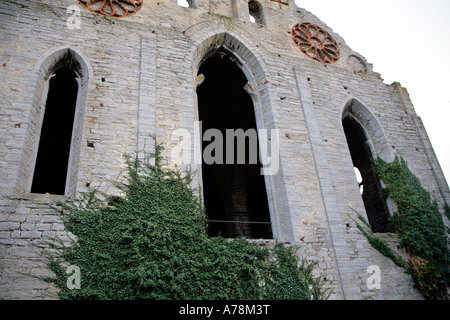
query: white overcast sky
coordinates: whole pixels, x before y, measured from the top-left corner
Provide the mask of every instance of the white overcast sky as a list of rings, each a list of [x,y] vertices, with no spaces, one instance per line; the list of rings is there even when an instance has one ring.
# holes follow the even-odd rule
[[[366,58],[368,62],[373,64],[375,72],[380,73],[385,83],[390,84],[395,81],[400,82],[402,86],[407,88],[417,113],[421,117],[448,182],[450,183],[450,20],[450,0],[314,0],[295,0],[296,4],[315,15],[342,37],[351,48]]]

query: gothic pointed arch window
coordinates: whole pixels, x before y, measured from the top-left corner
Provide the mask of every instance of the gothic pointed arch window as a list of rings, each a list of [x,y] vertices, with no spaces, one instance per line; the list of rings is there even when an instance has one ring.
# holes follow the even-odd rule
[[[31,193],[47,193],[59,195],[64,195],[67,177],[67,173],[76,103],[78,90],[77,75],[70,67],[64,65],[53,72],[49,80],[49,86],[44,115],[42,124],[36,161],[31,189]]]
[[[352,100],[348,105],[343,116],[342,123],[354,168],[355,168],[355,178],[357,181],[367,215],[368,221],[371,226],[373,232],[387,232],[388,224],[390,216],[387,206],[383,198],[381,182],[374,171],[375,158],[380,154],[383,144],[379,141],[372,139],[371,133],[378,132],[379,137],[381,129],[372,127],[380,125],[367,108],[356,100]],[[382,139],[378,137],[378,140]]]
[[[268,198],[266,189],[265,178],[261,173],[262,165],[258,156],[259,144],[257,134],[257,125],[253,100],[245,88],[249,81],[238,63],[239,59],[232,53],[224,47],[220,47],[207,54],[200,65],[198,73],[205,80],[197,87],[198,108],[203,140],[202,152],[203,156],[202,171],[204,203],[209,220],[208,232],[210,236],[220,235],[227,238],[241,237],[258,239],[260,238],[269,239],[273,238]],[[229,136],[230,131],[245,133],[245,149],[239,149],[239,136]],[[226,148],[215,148],[211,146],[218,144],[220,137],[224,137],[222,141]],[[214,161],[209,161],[206,158],[209,154]],[[215,133],[210,138],[208,133]]]
[[[35,102],[38,116],[37,123],[37,131],[33,134],[35,139],[32,168],[29,191],[35,194],[65,195],[70,196],[74,194],[78,169],[78,162],[84,112],[84,108],[87,92],[88,68],[81,56],[70,49],[61,49],[51,54],[43,62],[39,71],[38,95],[39,99]]]

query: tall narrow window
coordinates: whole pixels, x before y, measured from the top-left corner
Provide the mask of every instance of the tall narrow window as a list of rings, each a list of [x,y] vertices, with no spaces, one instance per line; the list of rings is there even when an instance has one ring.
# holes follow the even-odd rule
[[[65,191],[74,120],[78,90],[77,74],[67,66],[63,66],[54,71],[49,80],[49,85],[41,131],[31,190],[32,193],[48,193],[58,195],[64,195]]]
[[[248,4],[249,8],[250,20],[252,22],[257,23],[261,25],[265,25],[266,24],[262,7],[260,3],[252,0]]]
[[[373,157],[364,128],[351,116],[346,116],[343,120],[343,125],[354,167],[356,168],[355,173],[359,172],[358,181],[364,204],[368,218],[370,224],[373,232],[386,232],[389,218],[389,213],[383,198],[381,184],[373,170],[374,161]]]
[[[264,177],[261,173],[261,164],[258,156],[254,157],[253,152],[257,152],[258,145],[255,114],[253,102],[250,96],[244,89],[248,81],[232,54],[221,48],[213,54],[200,66],[199,74],[203,74],[205,80],[197,89],[199,112],[203,134],[211,129],[224,139],[222,144],[212,138],[210,142],[203,142],[204,157],[202,167],[204,201],[207,214],[210,220],[209,229],[209,236],[223,235],[223,237],[272,238],[270,215]],[[229,131],[249,133],[245,138],[245,161],[242,161],[242,149],[236,148],[237,142],[234,137],[230,141]],[[223,150],[215,149],[213,156],[218,160],[213,163],[205,163],[206,147],[210,150],[213,143]],[[230,144],[234,145],[234,149],[229,148]],[[222,153],[219,157],[217,152]],[[236,160],[241,157],[241,161]]]

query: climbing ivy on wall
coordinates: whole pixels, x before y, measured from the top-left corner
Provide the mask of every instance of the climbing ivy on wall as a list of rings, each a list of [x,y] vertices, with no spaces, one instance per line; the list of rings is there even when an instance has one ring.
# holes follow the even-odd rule
[[[407,269],[411,274],[416,284],[426,299],[447,299],[447,288],[450,284],[450,276],[449,265],[450,259],[446,229],[437,202],[433,200],[429,192],[424,189],[419,180],[409,169],[406,161],[402,158],[397,157],[393,162],[388,163],[379,158],[376,162],[375,169],[381,179],[386,185],[382,192],[386,200],[389,196],[399,206],[391,222],[390,229],[397,234],[401,240],[401,245],[406,248],[411,257],[407,264]],[[448,210],[448,205],[443,209]]]
[[[108,196],[95,191],[87,193],[80,199],[62,204],[59,209],[66,228],[77,238],[70,247],[59,247],[50,259],[49,265],[56,276],[48,280],[54,282],[60,289],[59,294],[62,299],[255,299],[324,299],[327,295],[322,279],[313,277],[312,272],[314,264],[298,258],[293,247],[277,244],[272,251],[242,239],[209,238],[207,234],[207,219],[201,201],[190,187],[192,173],[169,169],[162,165],[161,146],[157,146],[155,156],[155,164],[127,157],[128,173],[127,181],[117,185],[123,191],[123,196]],[[66,281],[70,275],[66,273],[67,264],[78,266],[81,274],[81,289],[69,289]]]
[[[450,207],[447,202],[446,204],[445,202],[444,209],[445,213],[448,219],[450,220]]]

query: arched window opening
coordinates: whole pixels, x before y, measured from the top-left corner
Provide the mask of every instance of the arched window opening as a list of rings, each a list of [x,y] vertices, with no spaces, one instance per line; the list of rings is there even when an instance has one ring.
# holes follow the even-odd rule
[[[257,23],[261,25],[266,25],[263,10],[261,4],[256,1],[251,1],[248,3],[249,9],[250,21],[254,23]]]
[[[57,195],[64,195],[65,193],[74,119],[77,101],[78,87],[77,74],[67,66],[62,66],[53,72],[48,81],[48,90],[37,155],[31,189],[31,193],[47,193]]]
[[[246,77],[236,62],[231,53],[222,48],[210,55],[201,65],[198,74],[202,74],[205,80],[197,89],[199,113],[199,118],[202,123],[202,137],[209,129],[215,129],[223,138],[223,144],[218,143],[215,138],[202,142],[203,157],[202,170],[204,201],[206,212],[210,220],[208,232],[211,237],[219,235],[229,238],[239,237],[272,239],[272,233],[269,209],[264,177],[261,173],[261,164],[258,156],[254,157],[254,152],[258,152],[259,148],[256,130],[256,122],[253,102],[250,96],[244,89],[248,81]],[[245,138],[245,160],[242,165],[236,160],[243,155],[238,154],[237,142],[235,138],[228,140],[227,129],[236,130],[241,129],[250,135]],[[205,163],[206,147],[209,151],[215,142],[218,147],[223,146],[221,150],[215,149],[211,153],[219,160],[211,164]],[[223,154],[218,158],[218,152]],[[234,155],[229,154],[234,151]]]
[[[373,232],[387,232],[387,228],[389,216],[388,210],[383,199],[381,184],[375,173],[373,168],[374,164],[374,160],[364,128],[351,116],[346,116],[343,120],[343,125],[354,167],[357,169],[361,177],[361,181],[359,181],[360,189],[368,218],[370,224]]]

